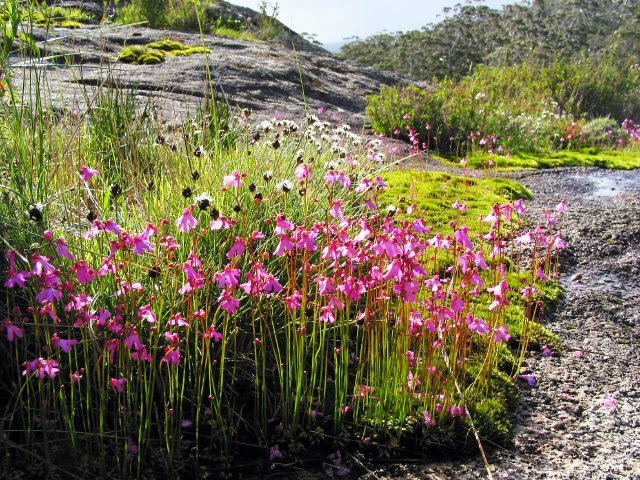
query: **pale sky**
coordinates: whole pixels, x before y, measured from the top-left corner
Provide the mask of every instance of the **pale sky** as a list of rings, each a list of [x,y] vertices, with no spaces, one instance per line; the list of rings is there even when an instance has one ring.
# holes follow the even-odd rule
[[[267,0],[267,5],[278,4],[278,19],[296,32],[315,34],[318,41],[325,43],[339,42],[348,37],[357,36],[364,38],[383,31],[394,32],[418,29],[427,24],[436,22],[443,17],[435,17],[441,14],[443,7],[451,7],[464,1],[448,0],[404,0],[396,2],[392,0]],[[251,8],[259,12],[261,0],[227,0],[231,3]],[[516,3],[516,0],[488,0],[481,2],[493,8],[499,8],[504,5]],[[271,8],[267,7],[267,13],[271,14]]]

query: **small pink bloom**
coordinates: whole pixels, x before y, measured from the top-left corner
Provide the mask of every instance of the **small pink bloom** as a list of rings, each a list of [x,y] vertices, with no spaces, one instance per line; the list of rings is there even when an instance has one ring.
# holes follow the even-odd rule
[[[6,318],[3,322],[3,327],[5,328],[6,334],[8,341],[13,342],[16,337],[21,338],[24,336],[24,330],[16,326],[11,322],[9,318]]]
[[[74,339],[70,340],[60,339],[57,334],[54,333],[51,338],[51,342],[54,348],[59,349],[67,353],[71,351],[76,344],[78,344],[78,341]]]
[[[522,374],[518,376],[519,379],[527,382],[529,386],[533,387],[536,383],[536,379],[534,375],[528,374]]]
[[[310,169],[306,164],[302,163],[297,166],[294,173],[297,178],[301,179],[305,179],[309,177],[310,175],[311,170]]]
[[[88,182],[93,176],[98,176],[100,172],[96,169],[89,168],[89,167],[83,164],[80,169],[80,173],[82,177],[84,182]]]
[[[184,208],[184,210],[182,215],[177,219],[175,223],[181,232],[186,233],[193,229],[198,225],[198,221],[193,217],[191,207]]]
[[[615,408],[617,407],[617,403],[615,399],[612,396],[608,395],[603,400],[601,404],[605,407],[611,408]]]
[[[111,378],[109,382],[110,387],[114,388],[114,390],[118,393],[123,393],[124,389],[124,384],[128,381],[127,378],[123,377],[118,379],[114,378]]]
[[[180,363],[180,352],[178,349],[167,346],[165,349],[165,354],[161,360],[161,363],[164,362],[171,364],[176,365]]]
[[[238,188],[241,186],[241,179],[242,177],[240,173],[236,171],[235,171],[230,174],[223,177],[223,184],[225,187],[229,187]]]

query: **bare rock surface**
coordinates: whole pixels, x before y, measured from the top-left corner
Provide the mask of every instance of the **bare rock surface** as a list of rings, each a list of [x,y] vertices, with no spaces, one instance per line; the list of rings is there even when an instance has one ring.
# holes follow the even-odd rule
[[[60,108],[87,107],[99,89],[118,88],[133,92],[141,103],[152,96],[160,119],[171,121],[192,114],[209,94],[208,76],[232,105],[251,109],[260,117],[282,116],[286,118],[300,118],[305,114],[305,105],[312,113],[319,107],[327,108],[340,121],[360,128],[364,123],[365,97],[385,86],[404,83],[400,77],[351,62],[340,60],[319,47],[311,45],[298,50],[276,44],[256,43],[200,34],[113,25],[101,25],[70,29],[57,28],[53,30],[33,28],[33,37],[45,56],[40,60],[29,60],[16,56],[10,59],[19,78],[15,85],[22,86],[28,97],[37,76],[55,106]],[[118,56],[125,45],[143,45],[163,39],[171,39],[193,46],[205,45],[212,53],[208,55],[168,56],[164,62],[152,65],[132,65],[118,62]]]

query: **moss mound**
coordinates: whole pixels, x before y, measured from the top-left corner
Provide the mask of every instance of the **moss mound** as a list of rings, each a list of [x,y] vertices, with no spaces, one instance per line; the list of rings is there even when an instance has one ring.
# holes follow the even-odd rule
[[[211,53],[210,49],[200,46],[189,46],[173,40],[168,39],[150,43],[144,46],[130,46],[125,48],[120,54],[119,59],[121,62],[139,65],[155,64],[163,62],[166,56],[188,56],[200,53]]]
[[[124,49],[119,56],[119,61],[136,65],[140,65],[155,64],[164,62],[165,53],[159,50],[155,50],[144,46],[131,46]]]

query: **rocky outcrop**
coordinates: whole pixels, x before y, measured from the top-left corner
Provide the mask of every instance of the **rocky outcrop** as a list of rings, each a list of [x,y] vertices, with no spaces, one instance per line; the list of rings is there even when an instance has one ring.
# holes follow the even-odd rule
[[[258,43],[191,33],[116,25],[99,25],[70,30],[59,28],[52,30],[33,28],[32,36],[41,49],[41,59],[12,56],[13,71],[23,79],[35,78],[34,71],[46,72],[46,88],[56,106],[85,108],[99,88],[119,88],[131,90],[141,101],[150,96],[155,100],[160,117],[166,120],[181,118],[187,112],[193,113],[208,93],[207,71],[232,105],[252,109],[259,117],[270,117],[277,114],[290,118],[298,118],[308,109],[313,111],[322,106],[345,122],[359,127],[365,123],[364,112],[366,95],[376,92],[380,87],[404,82],[396,75],[377,71],[368,67],[336,58],[321,48],[313,46],[294,50],[278,44]],[[190,45],[205,45],[212,53],[206,56],[202,54],[185,57],[167,57],[163,63],[154,65],[128,65],[118,61],[118,55],[126,45],[142,45],[169,38]]]

